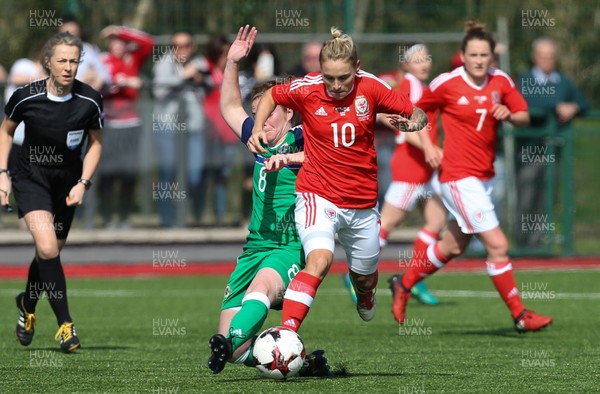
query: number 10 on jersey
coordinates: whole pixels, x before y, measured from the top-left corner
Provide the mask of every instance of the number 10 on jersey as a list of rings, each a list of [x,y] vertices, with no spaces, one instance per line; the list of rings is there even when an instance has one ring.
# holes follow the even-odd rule
[[[338,123],[330,123],[333,130],[333,137],[334,147],[338,148],[340,146],[340,142],[345,147],[349,147],[354,144],[355,140],[355,128],[354,124],[350,123],[345,123],[341,126],[341,130],[338,130]]]

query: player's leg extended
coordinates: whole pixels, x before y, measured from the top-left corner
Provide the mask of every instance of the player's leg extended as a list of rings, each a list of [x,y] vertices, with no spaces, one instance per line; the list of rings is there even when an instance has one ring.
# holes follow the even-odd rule
[[[477,235],[485,247],[488,253],[487,266],[488,273],[499,294],[508,307],[515,322],[516,329],[520,332],[531,331],[536,331],[547,326],[552,322],[553,318],[535,314],[531,311],[527,311],[523,305],[516,283],[508,255],[508,242],[503,232],[499,226]]]
[[[62,239],[57,239],[57,233],[62,234],[64,225],[67,233],[71,223],[57,223],[51,212],[39,210],[27,213],[24,217],[35,243],[39,274],[39,282],[41,288],[37,289],[46,293],[51,306],[55,314],[59,328],[56,339],[60,340],[62,350],[69,351],[76,349],[80,344],[76,334],[68,308],[66,281],[60,258],[60,252],[66,241],[66,236]]]
[[[306,266],[302,271],[298,273],[290,283],[285,293],[282,314],[282,326],[297,331],[308,313],[316,295],[317,290],[328,271],[333,261],[333,251],[325,249],[317,249],[308,253],[306,260]]]
[[[415,284],[444,267],[447,262],[452,258],[462,254],[466,248],[472,235],[463,233],[455,220],[451,220],[443,239],[428,246],[427,251],[427,259],[419,262],[411,261],[409,268],[399,281],[394,283],[395,288],[392,309],[395,318],[400,324],[404,324],[405,316],[406,304],[410,297],[412,288]]]
[[[426,197],[423,206],[423,216],[425,220],[425,224],[418,234],[413,245],[413,256],[419,260],[426,259],[427,248],[439,239],[439,235],[446,225],[446,212],[440,197],[436,194]],[[424,281],[420,281],[411,290],[412,294],[422,303],[429,305],[435,305],[440,302],[430,294]]]
[[[239,363],[244,362],[251,352],[245,352],[249,348],[243,344],[250,344],[254,337],[260,330],[268,314],[269,309],[273,303],[281,302],[282,297],[285,290],[285,284],[280,275],[274,268],[262,268],[255,277],[242,300],[241,308],[232,320],[226,337],[231,338],[233,349],[233,355],[232,359]]]
[[[374,318],[376,310],[376,288],[378,281],[378,274],[377,267],[380,251],[379,243],[376,236],[380,233],[379,214],[376,209],[357,209],[353,210],[343,210],[350,219],[349,225],[342,227],[338,233],[339,240],[345,251],[349,268],[350,277],[357,296],[357,311],[363,320],[368,321]]]
[[[385,200],[381,212],[381,226],[379,236],[379,243],[381,248],[383,248],[387,245],[388,239],[389,234],[393,232],[398,226],[400,226],[407,216],[408,212],[391,204]]]
[[[295,212],[295,220],[306,258],[306,267],[295,276],[288,286],[284,298],[282,314],[282,326],[297,331],[308,313],[321,282],[326,275],[332,263],[335,244],[335,234],[338,230],[340,218],[340,211],[335,205],[313,193],[297,193]]]

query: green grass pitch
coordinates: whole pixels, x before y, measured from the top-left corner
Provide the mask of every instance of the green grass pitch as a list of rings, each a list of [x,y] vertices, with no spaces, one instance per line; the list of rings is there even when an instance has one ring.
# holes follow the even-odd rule
[[[312,309],[300,332],[308,351],[323,347],[333,369],[347,369],[347,375],[330,378],[292,378],[285,381],[272,381],[262,378],[256,369],[229,364],[221,374],[214,375],[204,367],[209,353],[207,341],[217,328],[221,299],[226,277],[155,278],[135,279],[73,279],[68,281],[70,307],[83,346],[73,354],[62,354],[53,338],[57,327],[48,304],[43,300],[38,307],[35,339],[29,347],[20,346],[13,335],[17,314],[13,299],[25,281],[0,281],[1,308],[0,329],[0,393],[92,392],[97,393],[186,393],[190,392],[223,393],[317,392],[332,393],[451,393],[600,392],[600,343],[598,311],[600,272],[515,272],[522,294],[527,294],[526,306],[554,317],[554,322],[546,331],[519,335],[514,329],[508,311],[496,294],[488,277],[482,273],[443,273],[428,279],[429,288],[444,302],[432,308],[410,300],[407,325],[399,328],[390,312],[391,297],[386,285],[387,274],[381,274],[376,318],[368,324],[360,320],[338,274],[330,274],[320,288]],[[264,327],[280,324],[280,312],[272,311]]]

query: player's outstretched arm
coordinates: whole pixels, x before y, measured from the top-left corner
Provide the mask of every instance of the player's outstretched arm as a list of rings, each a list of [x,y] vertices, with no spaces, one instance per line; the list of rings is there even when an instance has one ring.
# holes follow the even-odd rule
[[[265,153],[266,149],[262,146],[268,144],[266,133],[263,129],[266,121],[276,107],[276,104],[272,95],[272,87],[271,89],[266,90],[261,99],[256,112],[254,127],[252,131],[252,135],[247,144],[248,147],[251,152],[256,154]]]
[[[405,125],[406,130],[402,131],[410,132],[414,132],[422,130],[428,125],[428,118],[425,112],[421,109],[417,107],[414,107],[412,116],[408,120]]]
[[[266,172],[272,172],[279,171],[287,165],[301,165],[305,160],[305,156],[304,151],[300,151],[300,152],[284,154],[277,154],[265,159],[264,163]]]
[[[406,118],[401,115],[397,114],[386,114],[387,119],[392,126],[398,129],[403,132],[416,132],[421,130],[425,128],[428,124],[428,118],[425,112],[417,107],[413,107],[413,113],[410,118]]]
[[[241,139],[243,123],[249,115],[244,111],[239,83],[239,63],[243,58],[247,57],[253,45],[256,38],[257,32],[256,28],[247,25],[240,28],[235,39],[228,52],[226,66],[224,72],[220,101],[220,108],[222,116],[234,133]]]

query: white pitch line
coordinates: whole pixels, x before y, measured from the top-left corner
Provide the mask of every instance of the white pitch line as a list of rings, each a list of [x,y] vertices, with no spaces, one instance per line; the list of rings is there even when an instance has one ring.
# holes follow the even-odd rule
[[[95,298],[107,298],[111,297],[120,298],[161,297],[189,297],[194,296],[198,297],[211,296],[222,293],[221,289],[187,289],[183,290],[167,289],[156,291],[152,291],[121,289],[113,289],[109,290],[101,289],[68,289],[68,294],[72,296]],[[600,300],[600,293],[574,293],[558,292],[543,290],[545,291],[526,291],[522,292],[523,299],[536,300],[554,300],[561,299],[584,300]],[[431,293],[436,296],[451,298],[495,298],[499,297],[497,292],[493,291],[457,290],[432,290]],[[349,296],[348,290],[344,288],[325,288],[319,290],[319,294],[342,296]],[[0,296],[13,296],[23,290],[21,289],[16,289],[5,288],[0,290]],[[378,295],[387,297],[392,293],[387,289],[380,289]]]

